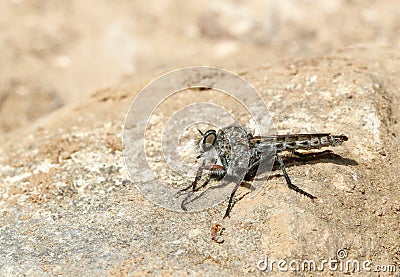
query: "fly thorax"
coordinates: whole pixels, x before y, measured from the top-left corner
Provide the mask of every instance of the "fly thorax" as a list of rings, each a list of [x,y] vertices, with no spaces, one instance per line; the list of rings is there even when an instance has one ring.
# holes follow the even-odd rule
[[[247,172],[250,156],[248,141],[248,136],[244,129],[238,126],[232,126],[221,130],[218,137],[216,142],[218,151],[220,155],[221,159],[225,159],[227,164],[227,174],[232,176],[236,179],[240,180],[245,176],[243,175]]]

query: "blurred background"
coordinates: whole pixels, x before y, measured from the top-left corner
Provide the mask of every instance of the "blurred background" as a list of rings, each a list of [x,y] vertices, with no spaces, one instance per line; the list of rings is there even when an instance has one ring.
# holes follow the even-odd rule
[[[235,72],[246,69],[249,64],[269,65],[278,62],[325,54],[335,50],[366,44],[388,45],[398,47],[400,40],[400,1],[334,0],[319,1],[303,0],[264,1],[258,0],[185,1],[181,0],[140,1],[124,0],[109,1],[101,0],[2,0],[0,7],[0,133],[5,133],[27,125],[63,106],[83,101],[97,90],[111,86],[132,82],[133,77],[144,76],[149,80],[167,71],[186,66],[199,65],[221,66]]]

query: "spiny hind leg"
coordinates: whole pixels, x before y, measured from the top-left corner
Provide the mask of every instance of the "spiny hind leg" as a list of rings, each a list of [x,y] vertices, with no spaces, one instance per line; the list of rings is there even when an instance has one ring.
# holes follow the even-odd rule
[[[316,197],[298,187],[299,186],[294,185],[291,180],[286,171],[286,170],[285,166],[281,157],[277,152],[276,155],[276,159],[278,162],[281,169],[286,180],[286,182],[289,188],[301,194],[310,198],[311,199],[315,199]]]

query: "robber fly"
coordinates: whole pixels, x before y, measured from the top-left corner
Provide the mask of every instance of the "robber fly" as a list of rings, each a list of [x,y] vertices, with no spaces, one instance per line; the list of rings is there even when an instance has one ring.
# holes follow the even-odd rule
[[[194,192],[206,186],[212,179],[221,180],[225,178],[231,181],[237,181],[237,182],[231,193],[224,218],[228,216],[231,210],[234,196],[242,180],[249,181],[255,177],[262,163],[270,161],[277,162],[284,175],[287,184],[289,188],[311,199],[317,198],[294,184],[293,184],[287,172],[280,153],[284,151],[289,151],[296,155],[305,155],[296,151],[303,150],[319,149],[323,147],[336,146],[340,145],[349,138],[344,135],[332,135],[328,133],[304,134],[275,135],[265,136],[254,136],[249,132],[240,126],[230,126],[217,131],[213,130],[209,130],[203,133],[199,130],[202,136],[198,146],[200,154],[197,158],[203,158],[203,162],[197,171],[195,179],[191,185],[181,190],[182,191],[192,190]],[[204,182],[201,186],[199,183],[205,171],[207,175]],[[185,210],[185,204],[180,205]]]

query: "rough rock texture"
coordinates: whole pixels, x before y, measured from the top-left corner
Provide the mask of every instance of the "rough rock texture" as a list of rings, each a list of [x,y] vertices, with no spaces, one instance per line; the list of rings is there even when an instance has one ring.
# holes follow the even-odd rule
[[[132,275],[151,274],[160,275],[191,274],[214,275],[219,273],[238,274],[260,274],[257,263],[266,256],[273,260],[320,260],[337,258],[337,250],[346,249],[349,260],[369,260],[375,265],[395,265],[400,270],[400,211],[399,172],[400,60],[398,44],[399,5],[388,1],[372,2],[342,1],[256,2],[250,7],[241,2],[179,2],[161,1],[156,3],[71,1],[62,4],[51,1],[9,1],[0,4],[5,15],[1,20],[1,56],[0,127],[3,132],[0,137],[0,275]],[[282,176],[276,170],[258,195],[237,201],[229,218],[222,220],[227,202],[200,213],[179,213],[166,210],[147,200],[134,186],[142,180],[127,175],[122,154],[122,130],[126,113],[133,98],[145,84],[167,70],[198,63],[223,67],[237,73],[255,86],[267,104],[279,133],[312,132],[329,132],[348,135],[349,141],[333,150],[338,156],[308,161],[293,158],[287,169],[294,182],[319,198],[312,201],[288,189]],[[224,227],[221,245],[211,240],[210,231],[216,222]],[[342,273],[326,270],[323,275]],[[237,196],[247,193],[244,187]],[[12,25],[14,32],[3,27]],[[98,44],[90,56],[91,47]]]

